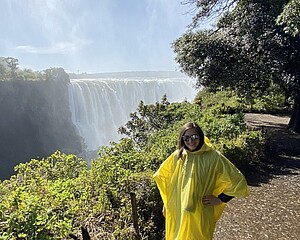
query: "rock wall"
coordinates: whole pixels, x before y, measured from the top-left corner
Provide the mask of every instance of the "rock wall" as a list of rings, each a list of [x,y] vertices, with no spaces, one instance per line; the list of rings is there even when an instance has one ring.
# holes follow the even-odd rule
[[[83,139],[77,134],[76,129],[72,122],[68,96],[68,87],[69,81],[57,79],[55,80],[48,80],[26,81],[20,80],[0,81],[0,179],[7,179],[12,175],[14,166],[21,162],[26,162],[33,158],[39,158],[46,157],[53,153],[57,149],[65,153],[71,153],[78,154],[82,153],[85,147],[83,143]]]

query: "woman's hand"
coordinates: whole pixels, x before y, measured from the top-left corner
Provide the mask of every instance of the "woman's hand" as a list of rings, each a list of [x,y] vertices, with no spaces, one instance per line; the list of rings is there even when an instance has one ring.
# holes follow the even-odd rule
[[[165,206],[163,206],[162,213],[165,218],[166,215],[166,211]]]
[[[204,196],[202,199],[202,201],[203,205],[208,206],[216,206],[222,204],[222,202],[218,197],[211,195],[207,195],[209,196]]]

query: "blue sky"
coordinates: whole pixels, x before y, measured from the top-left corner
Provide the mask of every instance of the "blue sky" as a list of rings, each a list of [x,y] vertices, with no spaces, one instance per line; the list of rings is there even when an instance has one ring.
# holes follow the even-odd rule
[[[1,37],[0,42],[0,57],[6,57],[10,56],[18,59],[20,69],[29,68],[35,70],[42,70],[52,67],[62,67],[68,72],[88,72],[86,73],[129,71],[156,70],[177,70],[178,68],[174,60],[175,56],[170,44],[184,33],[193,16],[188,6],[181,4],[181,0],[0,0],[0,13],[1,17],[0,26]]]

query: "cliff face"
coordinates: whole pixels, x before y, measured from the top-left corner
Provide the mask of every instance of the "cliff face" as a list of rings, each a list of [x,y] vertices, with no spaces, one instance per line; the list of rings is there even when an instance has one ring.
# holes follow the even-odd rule
[[[14,166],[21,162],[26,162],[33,158],[38,158],[47,157],[57,149],[65,153],[70,153],[79,154],[83,152],[85,147],[82,139],[77,133],[71,119],[71,114],[69,106],[68,89],[69,81],[55,79],[57,80],[23,81],[22,80],[0,81],[0,179],[7,179],[12,175]]]

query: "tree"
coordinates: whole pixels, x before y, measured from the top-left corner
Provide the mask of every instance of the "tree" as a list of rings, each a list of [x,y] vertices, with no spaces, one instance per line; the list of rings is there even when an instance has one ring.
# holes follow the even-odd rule
[[[7,65],[11,72],[11,78],[14,79],[16,78],[17,74],[15,73],[17,73],[19,62],[18,64],[18,59],[16,59],[12,57],[8,57],[4,59],[7,64]]]
[[[0,62],[0,80],[5,80],[6,78],[6,69],[4,65]]]
[[[285,31],[293,36],[299,35],[300,33],[300,0],[290,0],[285,6],[281,14],[277,17],[276,22],[277,20],[277,24],[285,26],[284,29]]]
[[[23,69],[22,72],[23,73],[21,73],[25,80],[38,80],[38,74],[31,69]]]
[[[180,109],[182,105],[175,103],[169,103],[165,94],[162,98],[160,103],[158,102],[154,104],[145,105],[142,100],[138,105],[137,112],[131,113],[130,116],[131,120],[126,123],[125,126],[121,126],[118,130],[119,133],[127,136],[132,139],[138,149],[141,149],[146,146],[152,133],[162,131],[160,130],[165,129],[169,126],[180,120],[184,117],[184,113]]]
[[[197,11],[193,19],[191,26],[193,28],[197,26],[201,22],[211,18],[215,18],[220,16],[234,7],[238,3],[254,3],[258,1],[240,0],[213,0],[209,1],[205,0],[184,0],[182,3],[190,6],[192,10]],[[277,24],[285,26],[285,31],[290,34],[294,36],[299,34],[300,30],[300,0],[288,0],[290,1],[285,1],[286,5],[284,7],[282,11],[278,16],[276,20]]]
[[[211,1],[205,0],[184,0],[182,3],[185,5],[189,5],[192,10],[197,12],[193,18],[193,20],[190,26],[192,28],[194,28],[198,26],[199,22],[200,22],[214,18],[220,16],[231,9],[239,0],[209,0]]]
[[[286,2],[282,0],[274,1],[239,1],[235,7],[229,12],[225,13],[218,21],[216,30],[209,30],[189,31],[173,43],[173,47],[176,54],[176,60],[179,64],[182,70],[190,76],[197,78],[199,84],[214,90],[218,87],[222,86],[234,88],[240,94],[251,99],[259,94],[263,94],[272,83],[277,83],[289,93],[294,99],[294,110],[289,125],[295,132],[300,132],[300,80],[299,67],[300,61],[299,50],[299,36],[294,37],[285,33],[283,27],[276,24],[276,19],[281,12]]]
[[[52,68],[44,70],[42,74],[43,74],[43,78],[48,81],[62,82],[68,84],[70,83],[70,79],[68,74],[67,74],[63,68]]]

